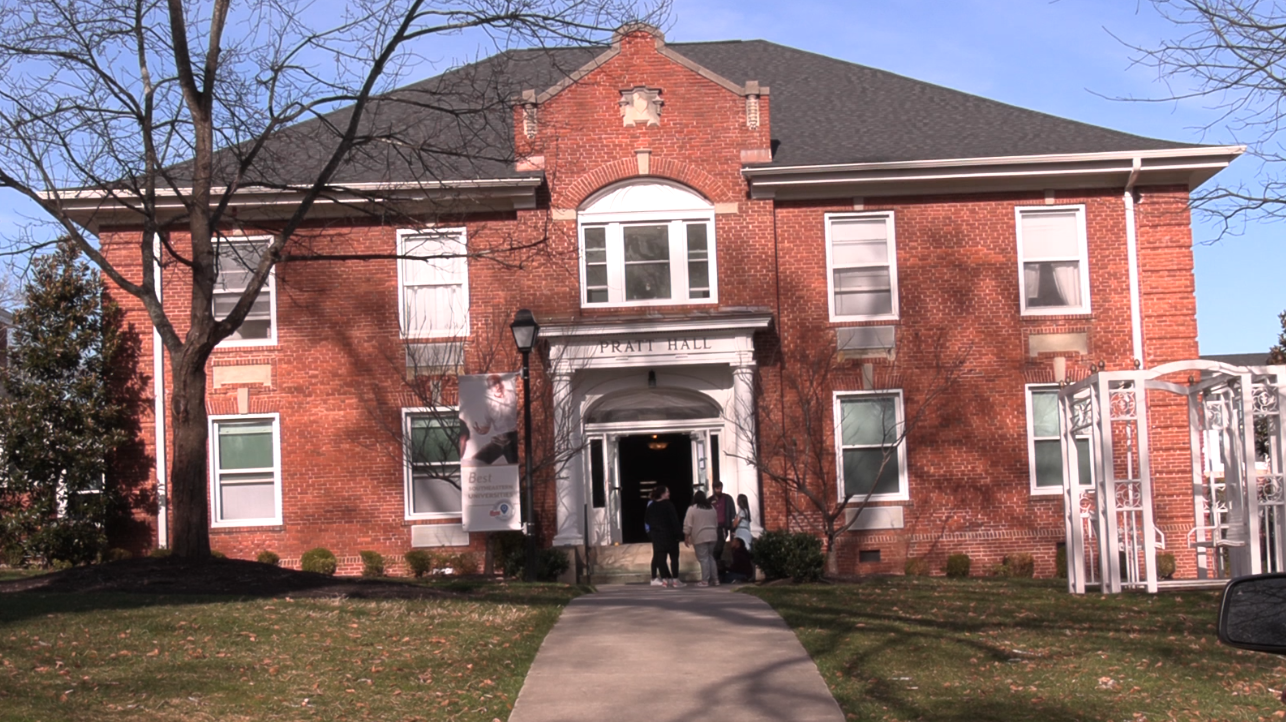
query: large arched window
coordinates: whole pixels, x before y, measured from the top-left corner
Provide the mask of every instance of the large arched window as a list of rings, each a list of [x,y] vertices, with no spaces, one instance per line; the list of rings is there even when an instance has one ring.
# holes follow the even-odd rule
[[[707,303],[717,302],[714,208],[710,202],[680,185],[655,180],[644,183],[635,182],[608,188],[591,198],[579,211],[582,305],[595,307]]]

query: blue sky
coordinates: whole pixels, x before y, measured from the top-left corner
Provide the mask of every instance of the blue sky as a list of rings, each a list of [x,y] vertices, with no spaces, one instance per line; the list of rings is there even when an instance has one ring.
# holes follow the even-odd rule
[[[1109,100],[1121,97],[1162,98],[1168,92],[1153,69],[1131,65],[1132,52],[1122,41],[1145,47],[1177,33],[1146,1],[1114,0],[971,0],[864,3],[800,0],[782,3],[759,0],[676,0],[674,22],[666,38],[673,41],[760,38],[862,64],[1033,109],[1138,134],[1174,140],[1220,144],[1239,141],[1223,128],[1203,129],[1217,118],[1204,101],[1140,103]],[[1219,240],[1215,224],[1196,217],[1194,224],[1199,340],[1202,354],[1266,351],[1276,340],[1281,327],[1276,316],[1286,308],[1286,285],[1278,281],[1286,261],[1282,224],[1260,224],[1246,229],[1245,235]],[[1218,177],[1225,182],[1251,181],[1259,167],[1254,158],[1242,157]]]
[[[835,0],[792,0],[788,3],[759,0],[676,0],[667,38],[672,41],[763,39],[879,68],[1013,104],[1129,132],[1174,140],[1223,144],[1238,141],[1223,128],[1203,129],[1216,118],[1200,101],[1141,103],[1110,100],[1119,97],[1164,97],[1167,91],[1151,69],[1131,65],[1132,52],[1121,41],[1147,46],[1176,32],[1148,3],[1125,0],[941,0],[855,3]],[[1199,330],[1202,353],[1259,352],[1275,343],[1280,328],[1276,315],[1286,308],[1286,285],[1276,281],[1286,261],[1281,224],[1263,224],[1248,228],[1242,236],[1215,241],[1216,226],[1197,217],[1194,227]],[[446,63],[488,52],[469,38],[453,38],[421,49],[423,56]],[[0,234],[11,235],[32,213],[11,194],[0,193]],[[1242,158],[1220,176],[1225,182],[1252,180],[1257,168],[1254,158]]]

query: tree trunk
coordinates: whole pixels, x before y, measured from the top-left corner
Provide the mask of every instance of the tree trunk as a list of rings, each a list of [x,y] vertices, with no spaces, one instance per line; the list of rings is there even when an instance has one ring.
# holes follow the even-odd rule
[[[204,362],[191,361],[188,354],[182,354],[173,365],[172,418],[173,448],[171,454],[170,495],[173,518],[171,547],[176,557],[205,558],[210,556],[209,517],[207,500],[208,426],[206,407],[206,375]]]
[[[838,554],[836,540],[832,537],[828,536],[824,553],[825,563],[824,572],[824,576],[828,578],[833,578],[837,577],[839,573]]]

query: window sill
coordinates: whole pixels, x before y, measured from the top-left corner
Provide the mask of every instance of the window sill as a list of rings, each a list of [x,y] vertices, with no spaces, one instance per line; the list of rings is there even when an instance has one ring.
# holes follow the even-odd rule
[[[285,531],[285,525],[279,520],[273,520],[262,522],[232,523],[224,523],[212,524],[209,532],[213,535],[217,535],[221,533],[233,533],[252,529],[256,531]]]
[[[598,303],[587,303],[582,300],[580,308],[586,310],[603,309],[620,309],[651,308],[660,307],[665,308],[681,306],[705,306],[718,305],[718,298],[711,298],[707,299],[681,299],[677,300],[641,302],[637,301],[625,301]]]
[[[411,526],[427,522],[449,522],[462,523],[462,513],[434,513],[432,514],[408,515],[404,516],[403,526]]]
[[[1055,320],[1092,320],[1094,315],[1092,311],[1088,310],[1059,310],[1047,312],[1025,311],[1021,312],[1020,317],[1024,320],[1046,321]]]
[[[277,346],[277,341],[275,338],[270,340],[238,341],[231,341],[225,340],[221,342],[215,347],[215,351],[226,350],[232,350],[248,348],[268,348]]]

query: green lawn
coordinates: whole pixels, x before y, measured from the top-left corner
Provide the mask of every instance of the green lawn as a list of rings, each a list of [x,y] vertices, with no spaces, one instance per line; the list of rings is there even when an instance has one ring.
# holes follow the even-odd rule
[[[1286,680],[1286,664],[1276,656],[1230,649],[1218,643],[1215,630],[1218,592],[1072,596],[1061,582],[1020,580],[956,580],[896,577],[848,585],[771,586],[748,590],[771,604],[795,631],[850,719],[873,720],[1239,720],[1280,719],[1286,710],[1279,697]]]
[[[352,720],[505,720],[541,641],[577,590],[557,585],[483,585],[454,600],[322,600],[194,598],[112,594],[11,594],[0,597],[0,720]]]

